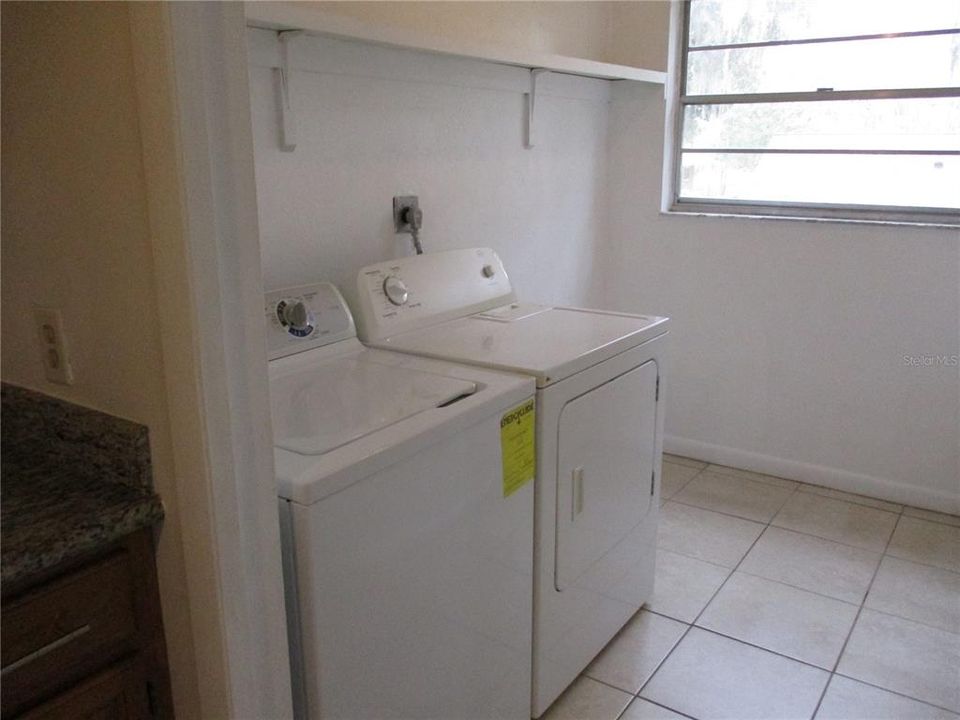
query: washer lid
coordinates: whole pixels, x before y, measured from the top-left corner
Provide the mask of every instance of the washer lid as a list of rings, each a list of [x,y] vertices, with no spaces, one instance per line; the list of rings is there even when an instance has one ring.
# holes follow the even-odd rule
[[[389,337],[375,344],[382,348],[531,375],[536,378],[538,387],[543,387],[576,373],[666,332],[668,318],[634,315],[573,308],[550,308],[531,304],[515,303],[497,309]]]
[[[364,359],[364,353],[273,376],[270,389],[275,446],[304,455],[319,455],[422,412],[442,405],[477,390],[477,385],[472,382],[397,366],[384,365]]]

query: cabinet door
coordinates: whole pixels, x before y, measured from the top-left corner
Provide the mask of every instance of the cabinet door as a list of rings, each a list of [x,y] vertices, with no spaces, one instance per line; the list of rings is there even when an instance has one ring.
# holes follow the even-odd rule
[[[567,403],[560,414],[558,449],[556,563],[556,586],[559,591],[573,584],[597,562],[628,537],[645,518],[651,506],[656,424],[656,387],[658,370],[652,360]]]
[[[146,720],[151,717],[148,700],[146,679],[137,662],[133,661],[117,665],[67,691],[21,716],[19,720]]]

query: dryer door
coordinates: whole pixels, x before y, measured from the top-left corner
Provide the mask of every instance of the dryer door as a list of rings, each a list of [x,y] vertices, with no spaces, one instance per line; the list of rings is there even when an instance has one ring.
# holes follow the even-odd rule
[[[557,518],[555,584],[560,591],[582,579],[589,585],[589,576],[608,574],[601,566],[604,558],[644,520],[652,501],[652,475],[654,466],[657,366],[652,360],[567,403],[560,414],[558,445]]]

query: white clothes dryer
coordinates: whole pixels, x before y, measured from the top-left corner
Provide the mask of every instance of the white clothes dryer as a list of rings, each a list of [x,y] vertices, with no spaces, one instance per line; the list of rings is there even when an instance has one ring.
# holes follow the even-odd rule
[[[498,254],[485,247],[397,259],[366,267],[358,274],[358,319],[360,340],[374,347],[517,373],[536,379],[537,471],[535,489],[534,607],[532,717],[539,717],[652,595],[662,446],[664,361],[668,318],[519,303]]]

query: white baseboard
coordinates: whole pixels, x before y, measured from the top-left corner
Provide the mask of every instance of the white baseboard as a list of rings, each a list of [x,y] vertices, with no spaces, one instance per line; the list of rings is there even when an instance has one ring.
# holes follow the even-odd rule
[[[956,494],[925,488],[896,481],[814,464],[799,462],[666,434],[664,438],[664,451],[670,453],[703,461],[781,477],[931,510],[953,514],[960,514],[960,493]]]

